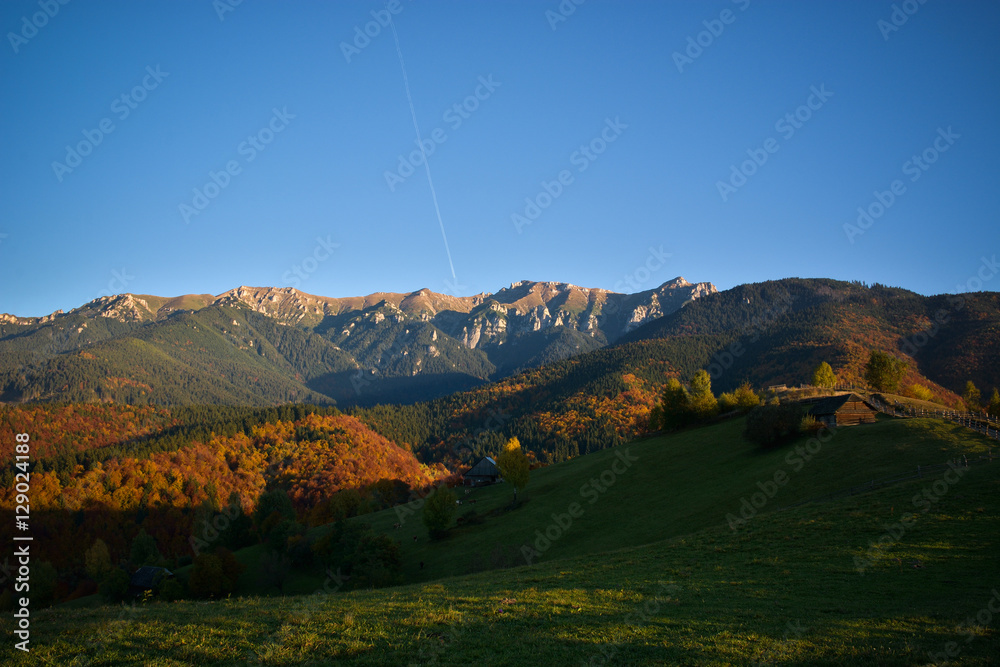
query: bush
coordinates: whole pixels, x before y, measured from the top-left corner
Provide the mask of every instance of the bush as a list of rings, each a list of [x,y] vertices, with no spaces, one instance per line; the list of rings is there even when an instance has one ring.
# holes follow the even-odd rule
[[[305,526],[294,521],[286,519],[283,519],[273,527],[267,535],[267,539],[271,547],[279,552],[285,552],[290,541],[295,537],[304,535],[307,532]]]
[[[354,522],[348,523],[340,519],[335,525],[333,529],[314,543],[310,548],[319,564],[325,567],[349,567],[351,559],[363,537],[373,531],[369,524]]]
[[[236,591],[238,579],[245,567],[237,561],[232,553],[223,547],[219,547],[211,554],[201,554],[194,559],[189,585],[191,593],[196,596],[209,597],[228,595]]]
[[[811,415],[804,415],[800,421],[799,432],[804,435],[809,436],[814,435],[824,428],[824,424]]]
[[[175,578],[170,578],[163,582],[160,587],[159,592],[161,599],[168,601],[182,600],[186,595],[185,585]]]
[[[720,409],[724,412],[728,412],[734,410],[738,410],[744,413],[761,404],[761,399],[753,390],[748,383],[744,383],[733,392],[728,392],[721,394],[718,400]]]
[[[371,533],[362,538],[355,553],[351,570],[351,580],[355,588],[374,588],[395,585],[402,583],[402,554],[399,544],[386,535]]]
[[[913,398],[926,401],[934,401],[934,395],[930,389],[920,384],[911,384],[907,389],[907,394]]]
[[[422,517],[432,539],[441,539],[446,535],[456,511],[456,495],[443,484],[433,491],[427,499],[424,506]]]
[[[114,603],[122,601],[126,599],[128,593],[130,582],[129,576],[121,568],[114,568],[99,585],[98,591],[104,600]]]
[[[802,419],[802,409],[799,405],[791,404],[768,404],[756,407],[747,414],[744,437],[749,440],[763,447],[772,447],[777,446],[793,439],[798,435]]]

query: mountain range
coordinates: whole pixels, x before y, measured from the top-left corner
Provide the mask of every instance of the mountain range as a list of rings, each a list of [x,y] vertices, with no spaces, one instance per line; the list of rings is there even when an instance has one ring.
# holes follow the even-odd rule
[[[630,295],[562,283],[521,281],[493,293],[458,298],[424,289],[409,293],[377,293],[362,297],[334,298],[307,294],[292,288],[240,287],[218,295],[186,295],[173,298],[130,294],[102,297],[73,310],[35,318],[0,315],[0,401],[13,402],[44,400],[134,402],[168,404],[206,403],[269,404],[288,402],[359,404],[432,398],[508,376],[522,370],[604,347],[643,326],[717,291],[711,283],[691,283],[679,277],[653,289]]]

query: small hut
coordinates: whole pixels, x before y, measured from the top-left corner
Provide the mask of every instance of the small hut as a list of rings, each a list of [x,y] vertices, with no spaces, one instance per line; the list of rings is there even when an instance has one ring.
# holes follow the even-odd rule
[[[845,426],[876,422],[876,413],[861,396],[854,393],[850,393],[829,397],[821,400],[809,407],[808,412],[818,420],[830,427],[839,426]]]
[[[150,566],[143,566],[130,576],[129,594],[134,597],[140,596],[147,591],[154,591],[164,578],[174,577],[173,573],[165,568]]]
[[[463,485],[468,486],[478,486],[496,483],[500,477],[499,471],[493,458],[489,457],[483,457],[463,475]]]

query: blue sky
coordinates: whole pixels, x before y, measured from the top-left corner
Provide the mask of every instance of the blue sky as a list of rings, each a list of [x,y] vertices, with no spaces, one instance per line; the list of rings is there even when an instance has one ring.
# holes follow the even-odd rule
[[[78,306],[104,293],[216,294],[241,284],[291,286],[319,295],[340,296],[423,289],[461,294],[492,292],[523,278],[629,291],[652,288],[678,275],[728,288],[738,284],[794,276],[882,282],[929,294],[959,290],[998,249],[1000,61],[1000,5],[987,2],[767,2],[756,0],[693,2],[552,1],[450,2],[403,0],[391,5],[415,112],[425,144],[441,218],[439,222],[419,150],[393,35],[380,2],[153,1],[101,3],[8,0],[0,5],[0,118],[0,286],[0,312],[35,316]],[[859,206],[873,216],[857,226]]]

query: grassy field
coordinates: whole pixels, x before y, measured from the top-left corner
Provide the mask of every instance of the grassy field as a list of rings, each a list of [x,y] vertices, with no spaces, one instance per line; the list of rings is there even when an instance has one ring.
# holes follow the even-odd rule
[[[391,509],[357,518],[400,541],[403,550],[405,582],[411,583],[476,572],[495,564],[524,565],[523,546],[534,547],[539,534],[559,527],[552,515],[567,515],[574,502],[582,512],[566,531],[532,562],[592,554],[682,536],[710,526],[727,525],[727,515],[740,517],[742,498],[752,503],[754,494],[775,483],[774,475],[784,473],[788,479],[742,529],[750,528],[761,517],[777,509],[875,479],[915,470],[917,465],[939,464],[960,456],[978,456],[998,444],[961,427],[934,420],[881,419],[877,424],[837,430],[815,453],[794,451],[809,444],[806,439],[775,451],[763,452],[742,439],[743,419],[732,420],[671,435],[647,439],[534,471],[517,509],[509,510],[513,490],[504,484],[477,490],[467,496],[457,489],[463,501],[458,516],[474,509],[484,520],[482,524],[457,527],[446,541],[431,542],[421,521],[419,505]],[[241,581],[244,590],[258,594],[277,593],[254,586],[261,579],[256,568],[262,545],[237,554],[248,567]],[[309,593],[322,584],[322,576],[298,575],[285,585],[287,593]]]
[[[1000,645],[1000,464],[985,465],[911,481],[865,495],[778,511],[781,506],[915,467],[987,451],[990,443],[970,432],[931,420],[882,420],[878,424],[838,430],[807,462],[793,447],[761,454],[738,438],[742,423],[735,421],[639,442],[534,472],[520,508],[489,516],[509,503],[510,490],[502,485],[476,492],[476,510],[487,519],[440,542],[428,542],[416,512],[397,531],[395,510],[363,518],[402,540],[411,585],[374,591],[322,593],[324,581],[302,578],[296,582],[308,595],[92,608],[58,608],[35,613],[31,656],[11,650],[12,639],[0,651],[4,664],[132,665],[235,664],[819,664],[915,665],[950,659],[954,664],[995,664]],[[779,472],[788,477],[754,517],[732,530],[725,519]],[[515,551],[520,567],[469,574],[498,543]],[[528,567],[518,549],[549,530],[550,545]],[[614,469],[616,480],[602,485],[601,474]],[[566,525],[573,502],[583,511]],[[604,490],[580,490],[594,478]],[[253,550],[240,555],[252,563]]]

